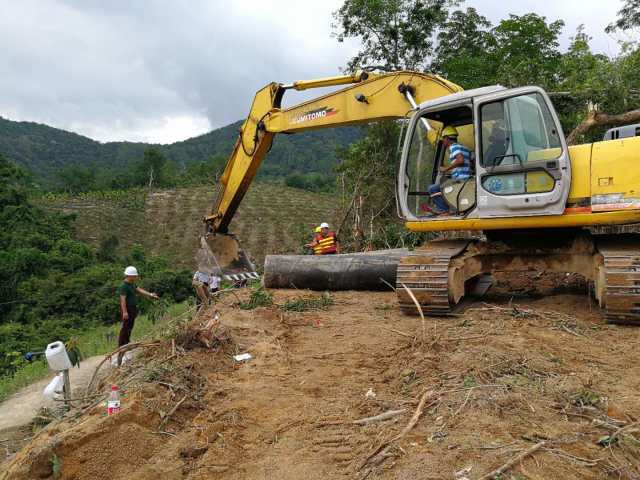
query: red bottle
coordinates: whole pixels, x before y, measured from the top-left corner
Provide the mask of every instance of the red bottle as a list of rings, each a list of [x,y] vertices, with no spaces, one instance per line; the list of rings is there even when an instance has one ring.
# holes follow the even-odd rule
[[[110,394],[107,401],[107,415],[114,415],[120,411],[120,396],[118,387],[116,385],[112,385]]]

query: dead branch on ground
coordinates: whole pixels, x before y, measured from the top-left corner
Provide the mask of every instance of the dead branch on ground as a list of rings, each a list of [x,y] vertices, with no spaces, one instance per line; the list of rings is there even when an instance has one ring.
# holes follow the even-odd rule
[[[162,419],[157,429],[159,431],[161,431],[163,426],[167,423],[169,419],[178,409],[182,404],[188,397],[186,394],[181,400],[177,402],[174,406]]]
[[[394,443],[403,438],[408,432],[412,430],[422,415],[427,401],[435,396],[434,392],[427,390],[423,394],[413,415],[410,420],[400,433],[379,445],[374,451],[370,453],[364,461],[359,466],[358,470],[362,470],[366,465],[371,464],[376,465],[382,462],[388,455],[388,453]]]
[[[387,411],[375,416],[363,418],[352,422],[353,424],[362,425],[384,421],[405,413],[407,409],[401,409],[399,410],[391,410]]]
[[[395,333],[408,338],[415,338],[415,336],[411,334],[406,333],[399,330],[387,327],[381,326],[382,329],[388,331]]]
[[[546,445],[546,441],[541,441],[528,449],[523,451],[501,466],[494,470],[482,476],[479,480],[490,480],[502,474],[527,457],[531,455]]]
[[[102,361],[98,364],[85,391],[85,396],[90,396],[95,381],[98,373],[103,364],[111,359],[115,355],[119,355],[131,350],[139,348],[147,348],[158,347],[161,345],[160,342],[136,342],[134,343],[130,343],[122,346],[110,353],[106,355]]]
[[[616,438],[622,434],[626,434],[632,432],[638,431],[638,430],[640,426],[640,422],[636,422],[634,423],[633,423],[618,429],[610,436],[608,443],[610,444],[614,442]]]

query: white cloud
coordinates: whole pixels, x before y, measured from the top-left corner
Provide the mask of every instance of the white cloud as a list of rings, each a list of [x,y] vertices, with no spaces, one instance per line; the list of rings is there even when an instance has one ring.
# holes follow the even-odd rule
[[[188,0],[169,2],[157,0],[117,0],[106,2],[99,0],[0,0],[0,115],[13,119],[36,121],[78,132],[99,140],[127,140],[166,143],[197,135],[240,119],[247,113],[255,91],[271,81],[290,82],[294,80],[335,75],[358,48],[355,42],[338,43],[331,35],[332,13],[342,4],[342,0],[325,0],[318,2],[287,0]],[[562,18],[567,24],[563,38],[564,46],[579,23],[584,23],[596,50],[610,54],[617,52],[617,42],[603,33],[604,26],[614,19],[620,3],[591,0],[528,0],[506,4],[488,0],[469,0],[465,5],[474,6],[495,23],[510,13],[522,14],[533,10],[551,20]],[[288,102],[305,98],[305,94],[287,93]]]

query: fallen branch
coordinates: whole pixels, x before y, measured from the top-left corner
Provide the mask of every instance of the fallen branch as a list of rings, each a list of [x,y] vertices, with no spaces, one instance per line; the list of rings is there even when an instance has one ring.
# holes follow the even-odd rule
[[[421,318],[422,326],[422,336],[423,344],[425,341],[426,331],[425,318],[420,304],[410,288],[409,288],[403,283],[400,285],[405,289],[416,306]],[[434,337],[435,335],[435,329],[437,324],[434,321]]]
[[[134,343],[130,343],[122,346],[110,353],[106,355],[104,359],[98,364],[85,391],[85,396],[89,396],[98,373],[103,364],[109,360],[115,355],[131,350],[138,348],[148,348],[161,346],[159,342],[143,343],[145,342],[136,342]]]
[[[470,388],[466,396],[464,401],[461,405],[452,416],[452,418],[456,416],[463,410],[467,403],[474,389],[475,388]]]
[[[612,115],[594,110],[589,111],[585,119],[577,126],[573,129],[566,139],[568,145],[573,145],[577,141],[578,137],[595,129],[601,127],[612,127],[629,124],[637,123],[640,119],[640,108],[616,115]]]
[[[352,424],[363,425],[387,420],[402,414],[406,412],[406,409],[402,409],[398,410],[390,410],[380,414],[372,417],[368,417],[353,421]]]
[[[169,419],[177,410],[188,397],[186,394],[181,400],[177,402],[177,403],[162,419],[162,420],[157,429],[159,431],[161,431],[163,426],[166,424]]]
[[[400,335],[409,338],[414,338],[414,335],[403,332],[402,331],[387,327],[382,327],[384,326],[380,327],[384,330],[386,330]]]
[[[560,449],[548,448],[545,447],[544,450],[545,451],[580,464],[591,467],[597,466],[603,459],[602,458],[596,459],[591,459],[579,457],[564,451]]]
[[[423,413],[427,400],[435,395],[433,391],[426,391],[422,396],[414,413],[410,420],[400,433],[393,437],[389,440],[382,443],[371,453],[367,457],[361,464],[357,470],[360,470],[370,463],[378,464],[386,458],[389,450],[393,444],[405,436],[416,424]]]
[[[546,445],[546,441],[541,441],[528,449],[523,451],[504,464],[498,468],[487,474],[479,478],[479,480],[489,480],[493,479],[508,470],[521,461],[525,458],[531,455]]]
[[[575,331],[570,329],[570,328],[563,324],[559,324],[560,328],[568,333],[578,337],[586,338],[586,336]]]
[[[456,337],[442,338],[439,340],[446,341],[459,341],[470,340],[486,338],[490,336],[497,336],[502,335],[504,334],[496,333],[488,333],[490,334],[478,335],[463,337]]]
[[[629,433],[630,431],[634,431],[640,426],[640,422],[637,422],[633,423],[618,429],[611,435],[608,443],[610,444],[613,443],[618,436],[624,433]]]

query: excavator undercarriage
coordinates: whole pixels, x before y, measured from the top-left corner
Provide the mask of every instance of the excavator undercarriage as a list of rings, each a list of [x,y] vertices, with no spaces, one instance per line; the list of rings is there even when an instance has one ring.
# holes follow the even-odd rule
[[[488,232],[487,239],[434,240],[419,248],[400,260],[397,272],[397,294],[401,309],[407,313],[417,314],[417,308],[409,290],[420,304],[423,313],[433,315],[449,315],[480,278],[494,272],[524,272],[528,271],[577,273],[583,276],[593,287],[592,291],[604,313],[607,323],[640,324],[640,238],[636,235],[594,235],[585,230],[559,230],[550,235],[548,230],[495,233]]]

